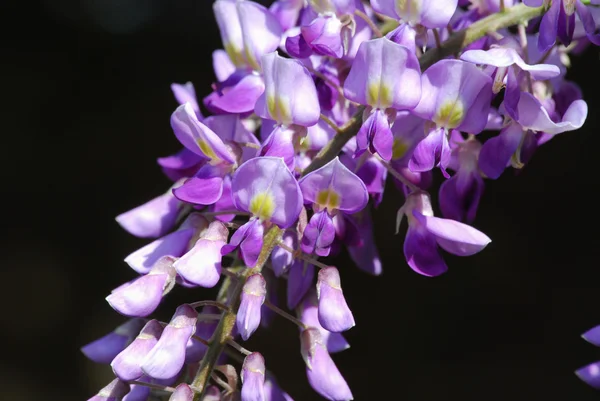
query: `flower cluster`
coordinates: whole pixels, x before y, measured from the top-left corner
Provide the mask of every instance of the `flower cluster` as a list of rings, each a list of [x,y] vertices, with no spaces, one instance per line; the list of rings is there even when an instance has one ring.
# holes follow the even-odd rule
[[[299,327],[299,349],[311,387],[328,400],[351,400],[354,396],[331,356],[350,347],[342,334],[356,324],[342,288],[339,270],[318,260],[346,249],[358,268],[376,276],[383,272],[373,235],[370,209],[382,202],[388,177],[405,196],[396,218],[398,232],[407,220],[403,251],[408,266],[418,274],[435,277],[447,271],[443,252],[465,257],[483,251],[491,239],[472,226],[486,180],[495,180],[508,168],[521,169],[537,148],[560,133],[582,127],[588,111],[579,87],[565,79],[569,51],[580,51],[588,43],[599,43],[592,9],[578,1],[448,0],[310,0],[277,0],[268,8],[249,0],[215,0],[213,7],[224,49],[212,53],[216,81],[211,92],[200,100],[192,83],[171,85],[179,105],[170,117],[172,130],[183,149],[157,162],[174,184],[163,194],[115,218],[127,232],[152,241],[124,259],[139,276],[113,290],[106,298],[112,308],[131,319],[81,350],[95,362],[110,364],[116,378],[90,400],[147,400],[151,395],[174,401],[223,400],[261,401],[292,400],[278,385],[260,353],[246,350],[238,341],[245,341],[277,313]],[[150,318],[164,297],[177,287],[213,287],[221,285],[217,300],[201,300],[178,306],[169,323]],[[431,200],[432,178],[438,170],[442,177],[437,216]],[[278,305],[277,289],[284,281],[286,305]]]

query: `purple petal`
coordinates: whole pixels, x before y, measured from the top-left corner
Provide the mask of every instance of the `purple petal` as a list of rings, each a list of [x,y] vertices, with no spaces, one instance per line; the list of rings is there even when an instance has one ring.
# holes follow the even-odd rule
[[[579,369],[575,372],[578,377],[589,385],[597,389],[600,389],[600,362],[595,362]]]
[[[324,328],[332,332],[340,332],[345,331],[355,326],[355,321],[352,313],[343,295],[339,273],[335,267],[329,267],[320,270],[318,274],[317,287],[317,294],[319,302],[318,307],[318,315],[319,321]]]
[[[117,355],[134,339],[145,324],[145,319],[133,318],[124,323],[108,334],[82,347],[81,350],[87,358],[97,363],[106,364],[110,363],[114,358]]]
[[[153,319],[147,323],[133,342],[124,350],[117,355],[110,364],[116,376],[125,381],[135,380],[144,375],[141,369],[141,364],[149,352],[156,344],[162,333],[163,329],[159,322]]]
[[[233,235],[230,241],[229,245],[225,245],[221,250],[222,255],[229,253],[239,246],[244,262],[247,267],[254,267],[256,264],[263,245],[263,241],[264,225],[257,219],[252,219],[237,230]]]
[[[589,342],[590,343],[596,346],[600,346],[600,326],[596,326],[582,334],[582,338]]]
[[[215,73],[217,80],[220,82],[224,81],[235,72],[236,66],[232,62],[227,53],[227,52],[221,49],[218,49],[212,52],[212,59],[213,69]]]
[[[179,208],[180,202],[175,198],[170,190],[166,193],[157,197],[146,203],[119,215],[115,218],[118,224],[128,232],[135,236],[145,238],[156,238],[162,236],[172,229],[179,213]]]
[[[560,9],[562,6],[562,1],[554,1],[543,16],[539,29],[538,44],[538,50],[543,53],[547,51],[555,44],[559,21]]]
[[[273,2],[269,9],[271,13],[279,22],[283,31],[286,31],[291,28],[295,26],[297,22],[301,12],[304,6],[304,0],[278,0]]]
[[[294,150],[293,137],[294,131],[290,129],[280,126],[276,126],[274,129],[264,142],[259,151],[258,156],[267,156],[283,158],[290,171],[294,171],[295,148]]]
[[[257,100],[265,90],[263,78],[259,75],[245,72],[239,72],[244,75],[240,77],[235,77],[236,73],[233,73],[234,77],[230,76],[223,84],[221,89],[215,91],[203,99],[203,102],[209,111],[216,113],[247,113],[253,111]]]
[[[244,45],[244,55],[247,63],[255,70],[259,71],[261,58],[266,54],[273,52],[278,48],[281,40],[282,30],[278,21],[268,9],[261,4],[251,1],[236,1],[236,5],[237,13],[242,32],[242,36]]]
[[[152,267],[161,257],[166,256],[181,257],[187,249],[188,244],[194,233],[194,229],[185,229],[183,230],[178,230],[154,241],[127,256],[124,260],[132,269],[141,274],[145,274],[149,272]]]
[[[285,48],[288,54],[293,57],[302,59],[311,56],[313,52],[312,49],[301,34],[294,36],[288,36],[285,43]]]
[[[349,348],[350,344],[346,340],[341,333],[334,333],[327,330],[321,326],[318,316],[318,301],[316,291],[311,290],[306,296],[298,308],[299,317],[302,322],[309,327],[317,328],[320,332],[322,341],[326,346],[328,353],[334,353],[339,352]]]
[[[293,257],[292,253],[278,246],[276,246],[271,254],[271,265],[274,273],[276,277],[279,277],[285,273],[291,265],[293,261]],[[282,242],[290,248],[294,249],[297,241],[297,234],[287,231],[283,233]]]
[[[464,173],[460,171],[449,179],[442,183],[439,194],[440,208],[445,218],[453,219],[453,220],[470,222],[474,220],[479,203],[484,187],[484,182],[478,171],[468,172]]]
[[[367,208],[361,212],[352,216],[346,216],[344,217],[348,223],[347,227],[354,227],[354,231],[360,239],[350,242],[346,241],[348,251],[352,259],[360,269],[370,274],[377,276],[382,273],[382,265],[374,239],[373,234],[371,218]]]
[[[593,17],[592,13],[589,8],[582,4],[581,0],[576,0],[575,6],[576,8],[575,10],[583,26],[586,33],[587,39],[591,42],[596,45],[600,45],[600,34],[596,33],[596,24]]]
[[[331,15],[317,17],[307,26],[301,27],[301,34],[305,40],[317,54],[336,58],[340,58],[344,55],[344,51],[341,34],[342,24],[340,20],[335,16]]]
[[[175,83],[171,84],[171,89],[178,103],[182,105],[189,102],[196,115],[199,120],[203,118],[197,101],[196,94],[193,84],[190,82],[183,84],[177,84]]]
[[[519,124],[513,123],[503,129],[498,135],[487,140],[483,145],[478,159],[479,167],[484,174],[489,178],[494,179],[498,178],[509,164],[512,156],[517,150],[521,141],[523,134],[523,129]]]
[[[408,164],[409,169],[414,172],[423,172],[428,171],[437,166],[444,168],[449,163],[451,154],[451,149],[449,145],[447,133],[444,128],[439,128],[429,133],[423,140],[421,140],[415,148]]]
[[[312,254],[313,252],[320,256],[329,256],[330,248],[335,238],[335,229],[331,217],[324,209],[322,211],[315,213],[310,220],[304,231],[301,245],[302,251],[308,254]]]
[[[267,401],[264,392],[265,372],[266,370],[263,356],[259,352],[254,352],[245,357],[241,373],[242,382],[241,397],[241,401]]]
[[[99,391],[95,396],[91,397],[88,401],[119,401],[130,391],[130,387],[128,383],[124,382],[117,378],[116,378],[106,386]]]
[[[114,290],[106,299],[112,308],[122,315],[129,316],[144,317],[149,315],[155,311],[163,297],[163,291],[167,284],[169,279],[168,274],[147,274],[136,279],[129,283]]]
[[[184,147],[183,149],[174,155],[158,158],[157,162],[161,167],[164,174],[173,181],[177,181],[195,174],[203,163],[207,160]]]
[[[195,394],[188,384],[184,383],[180,383],[175,389],[175,391],[170,395],[169,401],[193,401],[194,395]]]
[[[173,193],[176,198],[183,202],[199,205],[208,205],[213,204],[221,198],[223,187],[223,178],[218,176],[206,178],[194,177],[188,179],[180,186],[173,189]]]
[[[282,228],[290,227],[297,219],[303,206],[302,194],[296,180],[281,158],[271,157],[257,157],[242,164],[236,171],[232,180],[233,202],[239,210],[250,212],[264,221],[270,221]]]
[[[421,227],[409,227],[404,242],[404,252],[406,260],[410,267],[416,272],[423,275],[433,277],[447,272],[447,267],[438,250],[438,245],[435,236],[431,234],[425,229]]]
[[[408,49],[391,41],[385,37],[363,42],[360,46],[347,78],[344,83],[344,94],[346,98],[361,104],[383,109],[392,108],[399,110],[410,109],[417,105],[421,96],[421,85],[420,68],[416,56]]]
[[[388,121],[383,110],[377,108],[363,123],[356,136],[356,149],[355,157],[358,157],[367,150],[373,154],[379,154],[383,160],[390,160],[393,153],[393,135]]]
[[[265,91],[257,101],[255,108],[256,114],[263,118],[269,118],[286,125],[295,124],[307,127],[314,125],[319,121],[320,109],[315,85],[311,75],[305,67],[297,60],[284,58],[273,52],[262,57],[262,66],[265,83]]]
[[[206,288],[212,288],[217,284],[220,278],[221,270],[221,261],[222,259],[221,250],[226,243],[224,240],[219,240],[199,239],[193,247],[184,255],[174,263],[174,266],[180,276],[189,283]]]
[[[577,100],[573,101],[563,116],[562,120],[558,123],[554,123],[541,103],[532,95],[524,92],[521,96],[518,104],[519,118],[518,122],[525,129],[530,129],[534,131],[541,131],[550,134],[556,134],[567,131],[579,129],[583,124],[587,116],[588,109],[587,104],[584,100]]]
[[[461,59],[472,63],[490,65],[497,67],[508,67],[515,64],[523,70],[530,72],[533,79],[540,80],[546,80],[560,75],[560,70],[556,65],[550,64],[538,64],[530,65],[524,62],[521,57],[515,49],[506,47],[497,47],[487,50],[469,50],[461,54]]]
[[[236,316],[236,322],[237,328],[243,340],[247,341],[260,324],[261,318],[261,307],[265,301],[266,291],[266,282],[261,274],[252,274],[246,281],[243,287],[242,293],[240,297],[240,304],[238,312]]]
[[[331,212],[337,209],[350,214],[360,211],[367,205],[368,199],[368,194],[366,186],[361,179],[341,163],[338,156],[320,168],[311,172],[298,181],[304,197],[304,201],[317,204],[322,208],[326,208]]]
[[[477,253],[484,249],[492,240],[483,233],[468,225],[453,220],[440,218],[432,216],[426,216],[414,210],[413,214],[419,222],[435,239],[440,246],[448,252],[458,256],[469,256]]]
[[[290,310],[293,310],[299,303],[313,284],[314,274],[314,266],[304,262],[300,259],[295,259],[294,262],[290,268],[287,283],[287,305]]]

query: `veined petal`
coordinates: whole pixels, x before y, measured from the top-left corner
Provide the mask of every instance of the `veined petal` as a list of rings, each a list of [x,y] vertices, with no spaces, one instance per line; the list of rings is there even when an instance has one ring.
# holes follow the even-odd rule
[[[315,83],[308,71],[298,60],[284,58],[274,52],[262,56],[262,66],[265,84],[265,91],[257,101],[255,108],[256,114],[263,118],[268,118],[276,121],[281,124],[288,125],[295,124],[307,127],[314,125],[319,121],[320,109]]]
[[[198,120],[190,103],[185,103],[177,108],[171,118],[171,125],[179,141],[188,149],[197,154],[205,157],[213,163],[225,162],[233,165],[236,161],[234,156],[219,137],[209,128]]]
[[[370,40],[361,43],[347,78],[344,83],[344,94],[347,99],[376,108],[393,108],[399,110],[411,109],[417,105],[421,96],[421,86],[420,67],[416,56],[407,48],[393,42],[386,37]]]
[[[281,158],[271,157],[257,157],[246,162],[237,169],[232,180],[232,189],[234,205],[240,210],[250,212],[264,221],[270,221],[282,228],[290,227],[297,219],[303,206],[302,194],[296,180]]]
[[[523,92],[519,100],[518,107],[519,117],[518,121],[524,129],[530,129],[534,131],[541,131],[552,135],[564,132],[578,129],[582,126],[586,119],[588,110],[587,103],[583,100],[576,100],[572,102],[563,116],[560,122],[554,123],[543,106],[534,96],[529,93]]]
[[[468,225],[453,220],[440,218],[433,216],[425,216],[413,209],[413,214],[419,222],[435,239],[440,246],[448,252],[458,256],[468,256],[476,254],[485,248],[491,241],[489,237],[483,233]]]
[[[341,163],[338,156],[320,168],[311,172],[305,176],[299,181],[299,185],[302,191],[305,203],[314,203],[323,208],[327,208],[331,213],[335,210],[340,210],[350,214],[360,211],[367,205],[368,199],[368,193],[365,185],[360,178]]]

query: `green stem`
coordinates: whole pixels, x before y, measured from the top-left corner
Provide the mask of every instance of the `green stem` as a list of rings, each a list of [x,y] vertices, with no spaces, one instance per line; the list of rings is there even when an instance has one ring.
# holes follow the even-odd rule
[[[419,59],[421,70],[424,71],[436,62],[457,53],[470,44],[490,32],[525,22],[540,15],[544,12],[544,7],[533,8],[522,4],[507,8],[504,12],[493,14],[474,23],[464,30],[453,32],[449,39],[443,42],[440,47],[432,48],[423,54]],[[340,128],[339,132],[334,137],[315,157],[309,166],[304,169],[303,175],[322,167],[337,156],[348,141],[356,135],[362,124],[362,116],[365,106],[361,106],[345,126]]]
[[[210,340],[210,343],[197,371],[196,375],[193,381],[192,386],[201,390],[201,392],[195,394],[194,401],[200,401],[203,397],[209,380],[219,357],[232,337],[231,334],[236,322],[236,314],[239,307],[239,300],[246,278],[253,274],[260,272],[275,247],[281,240],[283,230],[278,227],[273,225],[265,235],[262,249],[255,267],[245,269],[240,275],[240,280],[236,283],[229,283],[235,285],[232,292],[228,297],[230,302],[229,309],[224,311],[223,315],[213,335]]]

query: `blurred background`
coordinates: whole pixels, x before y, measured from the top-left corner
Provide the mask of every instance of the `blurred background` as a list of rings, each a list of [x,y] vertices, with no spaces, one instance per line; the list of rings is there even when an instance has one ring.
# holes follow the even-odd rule
[[[207,95],[214,80],[210,53],[222,45],[209,0],[48,0],[39,2],[3,1],[0,5],[2,174],[1,315],[0,398],[13,401],[54,400],[75,401],[88,399],[113,378],[109,367],[88,362],[78,348],[105,334],[124,321],[104,300],[112,289],[135,276],[122,259],[147,242],[126,234],[113,217],[162,193],[170,185],[154,161],[181,148],[171,131],[168,118],[177,105],[170,91],[170,83],[192,81],[200,97]],[[345,335],[353,347],[333,357],[351,386],[356,400],[397,399],[416,401],[469,400],[597,400],[600,394],[575,377],[573,370],[600,358],[600,351],[579,337],[582,332],[600,323],[597,195],[599,106],[598,51],[590,48],[582,57],[573,57],[569,76],[581,85],[591,113],[583,129],[560,135],[542,147],[518,176],[509,171],[498,180],[488,182],[475,226],[494,239],[485,251],[471,258],[446,257],[450,272],[435,279],[419,276],[406,265],[402,252],[403,234],[394,236],[395,213],[402,201],[392,186],[375,214],[375,231],[384,268],[382,277],[371,277],[355,268],[344,253],[337,261],[346,295],[358,325]],[[278,318],[271,331],[259,330],[247,347],[264,353],[269,368],[278,374],[279,383],[298,401],[321,399],[307,385],[295,326]],[[168,321],[176,304],[214,297],[214,291],[177,289],[159,309],[156,316]]]

